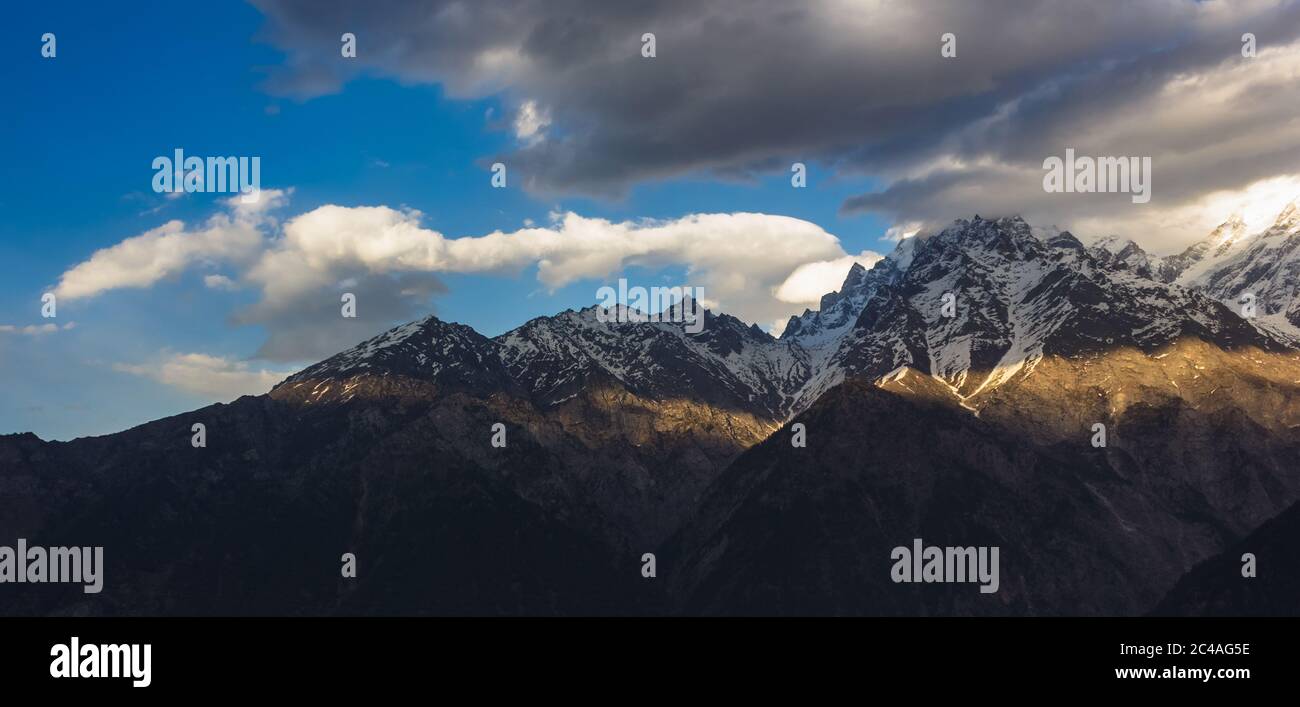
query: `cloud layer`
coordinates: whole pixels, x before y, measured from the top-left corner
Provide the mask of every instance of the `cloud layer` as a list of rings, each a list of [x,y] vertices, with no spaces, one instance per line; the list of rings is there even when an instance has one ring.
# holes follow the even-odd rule
[[[517,147],[499,158],[535,193],[616,195],[638,182],[702,173],[731,178],[787,169],[793,161],[818,162],[839,174],[864,174],[883,179],[884,189],[848,200],[846,211],[877,211],[903,225],[934,225],[962,215],[1020,212],[1037,221],[1077,228],[1078,223],[1143,239],[1154,248],[1174,247],[1212,225],[1195,214],[1203,196],[1300,172],[1300,127],[1293,114],[1300,84],[1300,3],[1290,0],[1146,0],[889,1],[855,0],[723,0],[707,3],[654,0],[632,3],[573,0],[509,0],[351,3],[342,1],[254,0],[267,16],[266,37],[287,52],[288,62],[267,84],[271,91],[305,97],[336,91],[350,78],[361,73],[442,85],[453,98],[502,97],[513,113]],[[1069,146],[1083,154],[1151,156],[1155,166],[1153,201],[1143,207],[1101,195],[1044,194],[1041,162]],[[342,30],[358,36],[358,57],[342,62],[337,51]],[[641,57],[641,36],[656,34],[656,58]],[[941,35],[956,35],[956,58],[941,57]],[[1256,35],[1257,57],[1243,58],[1241,36]]]
[[[535,267],[539,283],[550,292],[575,282],[592,281],[594,290],[630,267],[685,270],[685,285],[704,288],[702,300],[750,322],[767,323],[797,313],[840,285],[852,262],[873,263],[878,254],[845,255],[837,238],[814,224],[796,218],[755,213],[693,214],[678,219],[616,222],[569,213],[553,214],[550,225],[453,239],[421,225],[421,212],[384,206],[322,206],[280,222],[272,216],[265,204],[284,205],[286,192],[265,192],[258,211],[252,212],[237,199],[227,202],[227,212],[213,217],[197,230],[175,221],[99,251],[62,274],[56,293],[75,301],[116,289],[145,287],[195,268],[223,267],[234,274],[206,274],[204,284],[215,290],[251,289],[261,294],[257,301],[232,315],[234,324],[264,326],[270,335],[255,357],[284,361],[314,360],[341,350],[393,321],[411,318],[444,288],[437,276],[442,273],[474,273],[507,276]],[[341,297],[345,293],[356,295],[358,319],[340,317]]]
[[[95,252],[92,257],[65,272],[54,291],[58,298],[71,300],[92,297],[106,290],[125,288],[147,288],[168,277],[176,276],[199,261],[243,263],[261,251],[263,244],[262,228],[272,224],[267,213],[287,202],[288,193],[277,190],[263,191],[257,203],[242,203],[239,196],[226,200],[227,211],[213,216],[199,229],[187,229],[183,222],[174,220],[136,236]]]

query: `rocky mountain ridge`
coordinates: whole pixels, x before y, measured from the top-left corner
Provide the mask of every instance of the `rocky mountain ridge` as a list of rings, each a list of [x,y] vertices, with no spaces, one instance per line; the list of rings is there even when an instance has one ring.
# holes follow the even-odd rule
[[[1288,268],[1250,265],[1288,254],[1295,230],[1285,218],[1264,237],[1243,239],[1229,226],[1199,253],[1227,258],[1202,287],[1162,279],[1172,266],[1131,248],[1088,248],[1068,232],[1035,231],[1020,218],[974,219],[907,241],[870,270],[855,266],[817,311],[792,318],[780,339],[713,311],[696,334],[679,322],[621,322],[594,307],[536,319],[495,338],[431,317],[395,328],[290,377],[268,394],[208,407],[104,437],[51,444],[26,435],[0,436],[0,535],[111,547],[113,577],[97,600],[69,591],[31,591],[4,606],[7,613],[862,614],[1125,614],[1150,612],[1189,570],[1250,537],[1250,533],[1300,499],[1300,350],[1270,316],[1286,314]],[[921,537],[936,543],[1003,547],[1003,588],[989,596],[959,585],[896,585],[889,579],[889,550]],[[1277,300],[1278,311],[1253,319],[1213,295],[1265,280],[1260,302]],[[354,582],[338,577],[338,556],[356,552],[363,570]],[[655,582],[640,574],[646,552],[659,558]],[[189,445],[195,422],[208,428],[208,447]],[[804,444],[793,444],[795,423],[803,426]]]

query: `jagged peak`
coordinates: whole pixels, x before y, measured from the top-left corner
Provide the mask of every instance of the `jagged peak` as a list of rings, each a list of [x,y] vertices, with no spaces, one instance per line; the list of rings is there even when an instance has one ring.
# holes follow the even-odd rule
[[[917,244],[914,255],[925,253],[935,254],[954,249],[969,253],[975,251],[997,251],[1005,255],[1015,254],[1016,259],[1023,259],[1043,252],[1044,244],[1025,220],[1019,215],[987,219],[977,215],[972,219],[958,219],[937,234]]]
[[[823,312],[828,310],[845,297],[855,292],[861,285],[868,271],[865,267],[855,261],[850,268],[839,289],[823,295],[819,303],[819,311]],[[810,312],[806,310],[805,317]]]
[[[1068,230],[1059,231],[1044,240],[1045,244],[1051,247],[1061,249],[1068,249],[1078,251],[1083,251],[1087,249],[1084,244]]]
[[[1090,248],[1103,250],[1112,254],[1117,254],[1124,250],[1127,245],[1133,243],[1133,241],[1114,234],[1111,234],[1094,239]]]
[[[1300,207],[1297,200],[1293,200],[1284,207],[1275,220],[1271,230],[1283,230],[1288,231],[1293,230],[1300,225]]]
[[[1011,250],[1023,253],[1042,250],[1042,243],[1022,216],[1016,215],[987,219],[976,213],[972,219],[956,219],[947,227],[937,232],[919,233],[899,241],[891,253],[868,269],[855,261],[850,268],[839,290],[822,295],[817,311],[806,309],[802,315],[790,316],[779,339],[788,339],[810,332],[820,334],[824,331],[818,320],[833,310],[840,313],[834,319],[841,324],[852,321],[854,316],[842,317],[841,303],[873,288],[887,285],[907,272],[918,253],[937,247],[943,249],[948,242],[964,249],[974,241],[999,248],[1010,246]],[[1074,241],[1074,237],[1065,232],[1066,239]],[[1057,247],[1066,247],[1069,243],[1061,242]],[[856,305],[866,304],[855,299]]]
[[[442,320],[435,315],[430,314],[410,322],[393,327],[362,342],[344,352],[371,347],[382,344],[392,345],[420,336],[445,335],[451,334],[486,339],[469,325]]]
[[[1131,239],[1126,239],[1124,244],[1120,251],[1116,254],[1122,258],[1126,258],[1133,255],[1146,255],[1146,251],[1141,246]]]
[[[1243,216],[1239,213],[1235,213],[1212,231],[1207,240],[1212,247],[1225,245],[1241,237],[1244,233],[1247,226]]]
[[[868,271],[861,263],[854,261],[846,275],[838,291],[841,295],[855,290],[860,286]]]
[[[1024,219],[1018,215],[992,218],[984,218],[977,214],[972,219],[956,219],[950,225],[939,232],[939,236],[966,238],[993,233],[1005,233],[1033,238],[1032,229]]]
[[[431,314],[383,332],[286,378],[276,389],[305,380],[356,371],[382,370],[410,365],[425,366],[439,356],[444,360],[463,359],[469,361],[481,362],[495,350],[496,343],[465,324],[444,321]],[[429,345],[436,341],[441,347],[436,350]],[[417,359],[414,364],[406,359]]]
[[[960,238],[975,234],[987,233],[991,231],[1004,230],[1018,234],[1024,234],[1033,237],[1032,228],[1021,215],[1015,215],[986,218],[977,213],[970,218],[956,218],[947,225],[933,230],[921,230],[914,235],[900,240],[896,250],[911,242],[910,248],[914,249],[931,240],[938,238]]]

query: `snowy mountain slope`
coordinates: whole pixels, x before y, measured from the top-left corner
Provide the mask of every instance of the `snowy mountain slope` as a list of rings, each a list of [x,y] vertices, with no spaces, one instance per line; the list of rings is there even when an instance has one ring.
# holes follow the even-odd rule
[[[780,417],[786,389],[807,376],[807,362],[788,347],[779,345],[769,334],[727,315],[717,315],[701,308],[706,322],[699,333],[690,333],[682,322],[645,322],[619,321],[618,313],[612,311],[600,322],[597,306],[536,319],[497,338],[507,370],[543,405],[553,405],[575,394],[595,376],[618,381],[635,393],[659,399],[696,398],[727,407],[758,411],[773,417]]]
[[[1185,288],[1161,283],[1089,250],[1066,231],[1043,240],[1020,218],[978,219],[959,221],[938,234],[918,240],[909,250],[910,266],[865,306],[854,328],[845,334],[825,366],[816,372],[796,401],[795,410],[805,407],[835,384],[849,377],[877,378],[901,366],[911,366],[945,381],[966,397],[999,385],[1030,369],[1045,352],[1070,355],[1128,344],[1148,351],[1183,336],[1198,336],[1225,348],[1246,344],[1278,349],[1283,343],[1251,326],[1222,304]],[[1109,252],[1125,254],[1120,263],[1151,263],[1126,245]],[[945,313],[945,297],[950,297],[951,307]]]
[[[1021,218],[959,220],[937,234],[906,239],[870,270],[854,264],[839,290],[823,296],[819,309],[791,318],[779,340],[728,315],[704,311],[705,327],[693,334],[682,321],[636,322],[596,307],[538,318],[493,339],[431,317],[394,329],[293,376],[281,386],[314,385],[304,392],[311,399],[350,391],[346,378],[397,375],[470,391],[510,390],[544,408],[561,404],[593,385],[616,383],[635,395],[654,400],[690,399],[780,422],[849,377],[874,379],[905,365],[933,376],[966,398],[1030,372],[1045,353],[1068,356],[1126,345],[1149,352],[1181,337],[1198,337],[1225,349],[1249,344],[1268,350],[1295,344],[1294,325],[1285,318],[1300,316],[1300,217],[1292,207],[1267,232],[1247,238],[1242,221],[1235,217],[1178,256],[1152,257],[1132,242],[1108,238],[1087,248],[1069,232],[1033,229]],[[1244,320],[1232,300],[1248,290],[1259,298],[1261,321]]]
[[[1148,253],[1130,239],[1121,239],[1115,236],[1108,236],[1096,241],[1089,249],[1090,254],[1106,267],[1117,270],[1126,270],[1140,276],[1165,282],[1171,282],[1176,278],[1179,260],[1169,260]]]
[[[1280,315],[1294,325],[1300,325],[1300,209],[1294,202],[1280,213],[1272,226],[1251,238],[1215,267],[1197,275],[1187,284],[1202,290],[1208,295],[1227,302],[1239,302],[1248,294],[1254,294],[1258,313],[1262,315]]]
[[[1246,294],[1254,295],[1256,313],[1250,322],[1271,336],[1300,346],[1300,209],[1293,203],[1284,208],[1270,227],[1260,232],[1250,233],[1241,217],[1234,215],[1207,236],[1176,255],[1161,257],[1148,254],[1133,242],[1110,237],[1097,240],[1088,251],[1098,262],[1110,269],[1122,270],[1163,283],[1172,283],[1197,291],[1222,302],[1235,311],[1242,312]]]
[[[515,387],[501,359],[499,345],[465,325],[445,322],[430,316],[392,329],[301,371],[281,382],[274,390],[282,396],[292,396],[311,403],[329,400],[346,401],[350,396],[391,393],[386,385],[377,390],[373,379],[419,381],[446,390],[459,390],[482,394],[498,391],[512,391]],[[363,386],[361,380],[371,381]]]
[[[1195,287],[1205,273],[1213,271],[1242,251],[1251,240],[1246,224],[1239,215],[1233,215],[1205,238],[1193,244],[1180,254],[1166,259],[1172,266],[1169,274],[1172,278],[1166,277],[1164,281],[1175,281],[1185,286]]]
[[[1226,262],[1243,251],[1251,239],[1244,221],[1239,215],[1233,215],[1204,238],[1192,244],[1178,254],[1161,256],[1148,253],[1132,240],[1109,236],[1096,240],[1088,249],[1089,253],[1103,265],[1112,269],[1123,269],[1143,277],[1166,283],[1176,283],[1195,288],[1206,274],[1219,268]]]

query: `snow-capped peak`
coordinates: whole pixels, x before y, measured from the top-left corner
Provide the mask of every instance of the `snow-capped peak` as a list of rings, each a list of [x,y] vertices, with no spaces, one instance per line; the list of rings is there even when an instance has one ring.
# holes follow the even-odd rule
[[[1236,238],[1222,256],[1189,271],[1179,278],[1180,283],[1197,289],[1236,308],[1249,302],[1261,319],[1276,318],[1273,324],[1292,329],[1300,325],[1300,210],[1293,201],[1283,209],[1269,228],[1248,238]]]
[[[1223,345],[1283,346],[1273,329],[1255,327],[1228,308],[1192,290],[1169,283],[1172,261],[1151,256],[1131,241],[1105,240],[1088,249],[1068,231],[1036,231],[1019,217],[986,219],[976,216],[930,234],[906,239],[870,269],[854,264],[838,290],[822,297],[820,308],[792,318],[779,340],[730,316],[699,308],[705,327],[697,331],[680,321],[636,321],[596,306],[533,320],[493,339],[431,317],[393,329],[310,368],[285,383],[363,375],[410,375],[446,386],[508,387],[544,406],[559,405],[596,385],[618,385],[637,395],[658,399],[690,398],[779,420],[806,407],[832,386],[849,377],[877,378],[904,366],[936,378],[965,401],[1032,371],[1043,355],[1071,356],[1122,346],[1150,350],[1183,336],[1194,336]],[[1295,208],[1287,211],[1265,239],[1255,238],[1231,262],[1240,267],[1215,269],[1213,296],[1226,300],[1246,286],[1255,287],[1268,314],[1297,312],[1300,286],[1300,239]],[[1238,241],[1239,219],[1230,219],[1205,241],[1220,244]]]
[[[1284,231],[1288,232],[1295,231],[1300,225],[1300,207],[1298,207],[1296,201],[1292,201],[1283,208],[1269,231]]]

